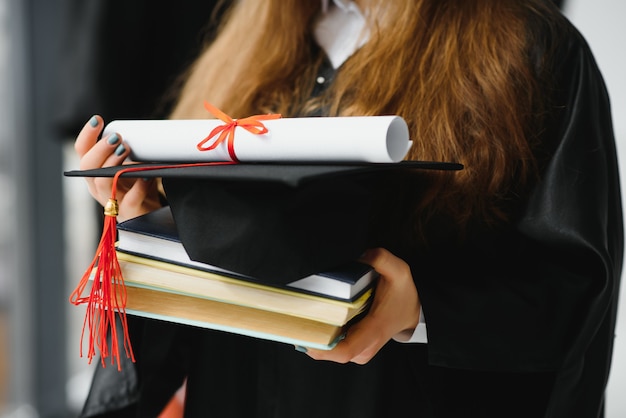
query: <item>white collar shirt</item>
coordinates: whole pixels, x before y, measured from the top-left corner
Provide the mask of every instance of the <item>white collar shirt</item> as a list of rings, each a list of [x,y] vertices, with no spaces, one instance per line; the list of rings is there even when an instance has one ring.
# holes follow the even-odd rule
[[[322,0],[322,12],[316,23],[314,30],[314,35],[317,42],[325,52],[333,68],[337,69],[352,55],[368,41],[369,37],[369,32],[366,26],[366,19],[357,4],[350,0],[332,0],[332,4],[327,0]]]

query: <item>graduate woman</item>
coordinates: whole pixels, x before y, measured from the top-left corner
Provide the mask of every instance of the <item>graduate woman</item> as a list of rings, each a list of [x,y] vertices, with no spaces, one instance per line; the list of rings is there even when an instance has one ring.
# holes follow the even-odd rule
[[[387,178],[379,189],[378,216],[372,222],[371,249],[363,257],[382,274],[372,308],[333,351],[296,350],[293,346],[211,331],[134,319],[130,329],[137,362],[125,364],[121,373],[113,367],[97,370],[83,416],[155,416],[186,380],[185,415],[191,417],[428,417],[537,417],[590,418],[600,416],[610,365],[623,247],[620,193],[609,103],[601,76],[585,40],[549,1],[535,0],[262,0],[239,0],[229,9],[219,33],[185,75],[171,118],[207,118],[202,102],[206,99],[234,118],[263,113],[280,113],[285,117],[396,114],[408,121],[413,145],[406,159],[462,162],[461,172]],[[99,115],[86,124],[75,142],[83,169],[120,164],[130,151],[120,135],[97,140],[105,122]],[[120,219],[145,213],[160,205],[155,184],[142,180],[119,185]],[[90,192],[104,205],[111,192],[111,179],[89,179]]]

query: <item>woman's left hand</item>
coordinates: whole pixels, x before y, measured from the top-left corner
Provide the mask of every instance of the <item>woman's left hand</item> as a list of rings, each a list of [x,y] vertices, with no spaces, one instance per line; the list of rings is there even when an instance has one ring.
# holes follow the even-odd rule
[[[385,249],[378,248],[367,251],[361,261],[371,265],[380,275],[376,287],[374,299],[367,315],[348,329],[346,337],[338,343],[336,347],[329,351],[309,349],[306,354],[314,359],[332,361],[342,363],[352,362],[362,364],[369,362],[384,345],[395,335],[407,330],[413,330],[418,325],[420,312],[420,300],[408,264]]]

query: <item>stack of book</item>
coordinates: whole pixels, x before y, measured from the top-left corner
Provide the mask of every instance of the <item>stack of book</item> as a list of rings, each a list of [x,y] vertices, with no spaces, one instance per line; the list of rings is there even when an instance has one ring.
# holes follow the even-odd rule
[[[366,311],[371,301],[377,274],[370,266],[354,261],[331,271],[320,273],[282,285],[265,282],[190,259],[178,236],[175,223],[168,206],[118,224],[117,254],[126,286],[127,296],[126,310],[128,314],[208,328],[319,349],[330,349],[339,341],[349,324]]]

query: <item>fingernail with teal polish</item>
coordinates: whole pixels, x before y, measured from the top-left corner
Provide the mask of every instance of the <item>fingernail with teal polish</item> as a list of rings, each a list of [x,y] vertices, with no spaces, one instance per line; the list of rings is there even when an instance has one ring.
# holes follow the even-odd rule
[[[90,125],[95,128],[98,124],[98,120],[95,116],[91,116],[93,117],[89,120]]]
[[[111,145],[112,145],[116,144],[119,140],[119,138],[117,134],[112,134],[107,138],[107,142]]]
[[[295,350],[300,352],[305,353],[308,351],[306,347],[300,346],[295,346]]]
[[[115,155],[120,156],[121,156],[126,150],[123,144],[121,144],[116,148],[115,153]]]

